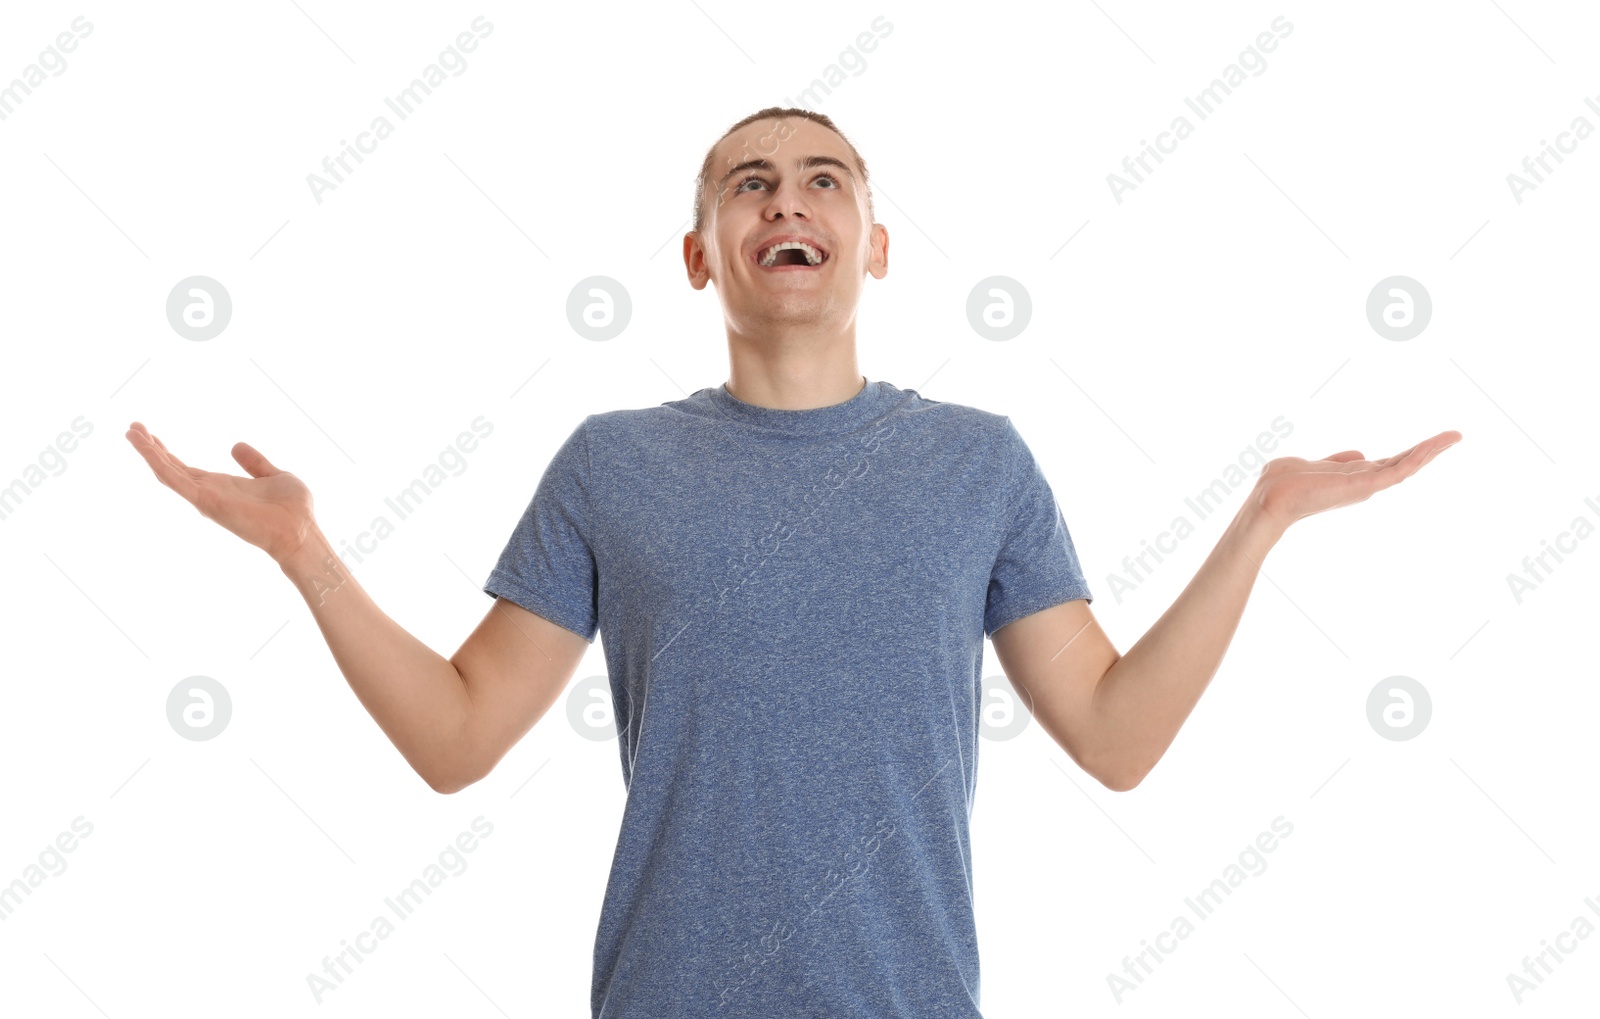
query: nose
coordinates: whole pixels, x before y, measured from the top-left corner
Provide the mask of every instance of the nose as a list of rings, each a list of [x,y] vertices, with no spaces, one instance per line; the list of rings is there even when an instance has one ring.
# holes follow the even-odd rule
[[[786,215],[805,219],[809,217],[809,207],[804,190],[795,182],[785,180],[776,188],[768,202],[765,214],[770,221]]]

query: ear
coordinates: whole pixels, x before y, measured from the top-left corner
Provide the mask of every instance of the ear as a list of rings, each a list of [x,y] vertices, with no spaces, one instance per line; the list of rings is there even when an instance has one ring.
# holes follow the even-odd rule
[[[685,234],[683,241],[683,256],[690,285],[697,290],[704,289],[710,279],[705,253],[696,230]]]
[[[886,228],[882,224],[873,223],[870,234],[868,270],[874,278],[882,279],[887,274],[888,248],[888,236]]]

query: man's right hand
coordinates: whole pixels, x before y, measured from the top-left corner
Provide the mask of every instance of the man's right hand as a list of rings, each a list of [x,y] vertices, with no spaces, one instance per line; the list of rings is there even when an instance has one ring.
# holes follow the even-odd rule
[[[270,555],[306,599],[337,663],[359,699],[411,766],[436,791],[450,794],[482,779],[560,697],[590,644],[587,638],[500,596],[454,657],[447,660],[385,615],[339,560],[313,520],[311,492],[294,474],[278,470],[248,443],[236,443],[231,455],[252,477],[246,478],[187,467],[137,421],[125,434],[160,479],[205,515]]]
[[[187,467],[139,422],[134,421],[125,436],[140,453],[161,482],[179,494],[205,516],[251,544],[262,549],[281,565],[300,548],[316,530],[310,490],[294,474],[277,469],[259,452],[243,441],[232,446],[232,457],[252,476],[248,478]]]

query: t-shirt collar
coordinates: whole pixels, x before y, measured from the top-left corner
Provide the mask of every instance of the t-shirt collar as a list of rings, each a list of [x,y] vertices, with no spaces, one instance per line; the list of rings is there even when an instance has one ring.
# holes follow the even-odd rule
[[[886,382],[869,380],[855,396],[841,403],[823,407],[799,410],[788,410],[763,407],[744,402],[729,393],[725,385],[701,391],[720,415],[755,428],[794,435],[818,436],[843,434],[871,421],[884,410],[891,396],[892,388]]]

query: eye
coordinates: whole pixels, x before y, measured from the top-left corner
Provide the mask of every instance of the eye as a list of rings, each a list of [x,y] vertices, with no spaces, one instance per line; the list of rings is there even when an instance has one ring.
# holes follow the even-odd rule
[[[741,180],[733,189],[733,193],[747,193],[746,184],[755,183],[766,187],[766,181],[759,176],[751,175]],[[831,184],[830,190],[838,190],[843,186],[834,175],[827,173],[817,175],[816,182],[827,181]]]

